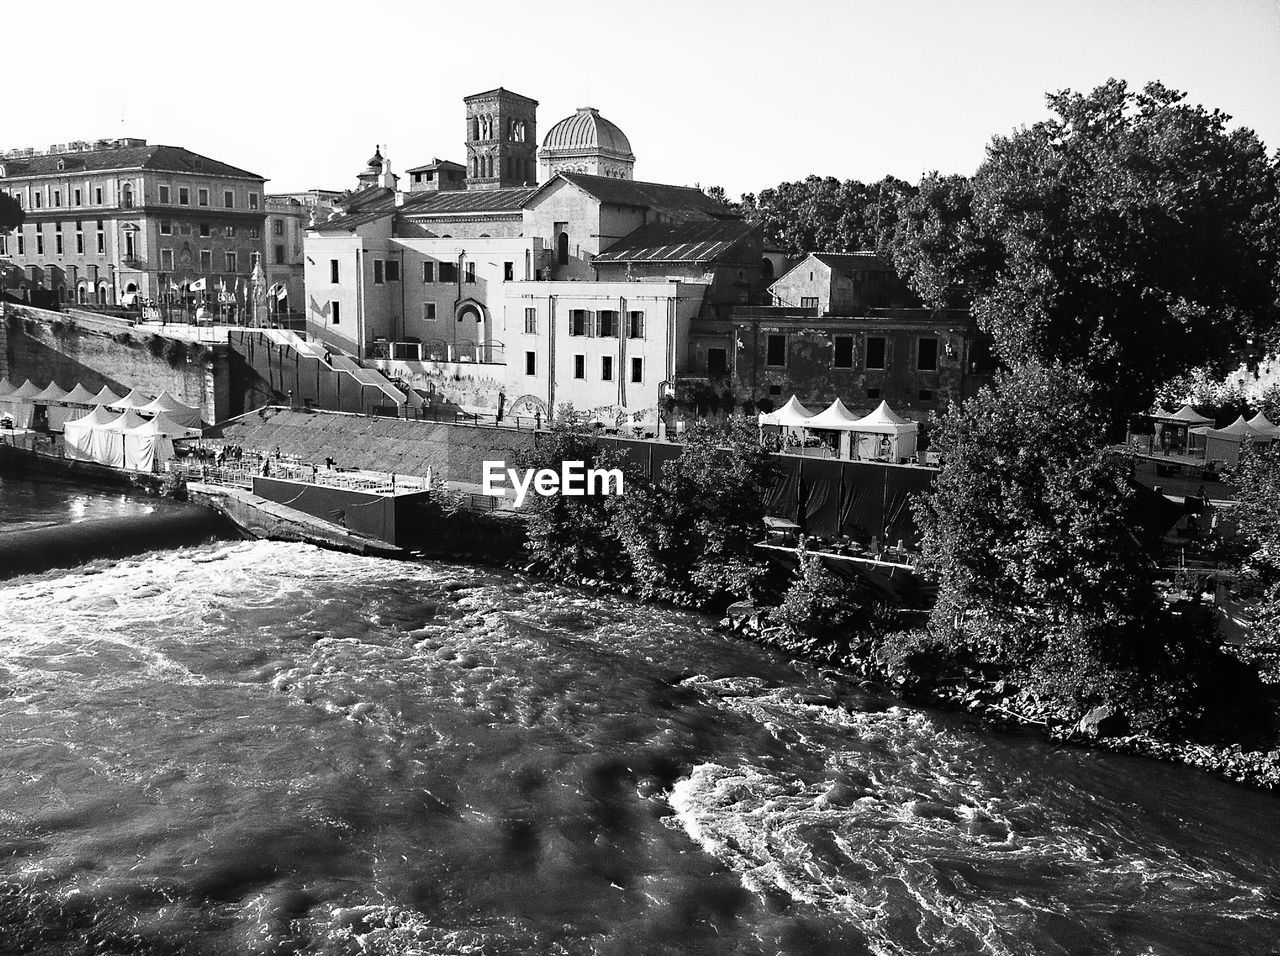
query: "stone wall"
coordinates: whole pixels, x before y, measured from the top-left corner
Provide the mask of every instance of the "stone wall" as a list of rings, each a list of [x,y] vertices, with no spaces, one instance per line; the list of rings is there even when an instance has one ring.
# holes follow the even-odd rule
[[[430,407],[445,410],[458,410],[473,414],[493,415],[497,412],[499,396],[503,391],[507,372],[507,365],[492,363],[401,361],[378,359],[365,362],[393,379],[399,379],[428,394]],[[516,396],[509,394],[505,396],[507,407]]]
[[[0,372],[17,386],[28,378],[41,387],[53,382],[68,390],[78,383],[94,393],[105,385],[121,395],[134,388],[153,396],[165,390],[186,404],[201,408],[205,421],[216,421],[228,416],[229,388],[225,365],[225,348],[203,349],[197,361],[186,342],[160,338],[154,343],[135,333],[117,333],[130,336],[128,341],[121,341],[109,334],[77,326],[68,316],[9,304],[0,325]]]

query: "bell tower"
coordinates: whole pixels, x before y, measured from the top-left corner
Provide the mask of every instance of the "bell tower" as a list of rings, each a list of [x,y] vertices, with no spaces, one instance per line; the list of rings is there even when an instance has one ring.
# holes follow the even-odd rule
[[[536,116],[538,101],[500,88],[463,98],[466,110],[467,189],[492,189],[536,185],[537,177],[536,151],[537,145]]]

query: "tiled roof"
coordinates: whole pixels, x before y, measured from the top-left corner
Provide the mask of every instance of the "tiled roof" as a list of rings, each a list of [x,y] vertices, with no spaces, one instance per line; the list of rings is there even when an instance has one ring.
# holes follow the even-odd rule
[[[455,214],[520,213],[526,201],[537,189],[521,187],[492,190],[452,190],[414,195],[406,202],[401,211],[413,217]]]
[[[713,220],[681,223],[653,223],[639,228],[594,258],[594,262],[709,262],[720,258],[729,252],[760,227],[756,224],[738,220]]]
[[[612,204],[645,208],[686,218],[736,219],[740,217],[726,206],[695,188],[612,178],[579,173],[562,172],[539,188],[541,192],[559,179],[568,181],[601,201]]]
[[[391,205],[393,199],[394,191],[386,187],[377,185],[372,185],[351,193],[338,200],[337,204],[347,212],[353,214],[367,208],[375,208],[382,204]]]
[[[589,106],[577,110],[575,114],[559,121],[551,127],[542,144],[543,151],[566,151],[603,148],[625,156],[631,156],[631,146],[627,137],[617,125],[600,115],[599,111]]]
[[[849,253],[812,253],[813,257],[824,263],[834,270],[844,275],[850,275],[855,272],[871,270],[892,270],[892,265],[885,259],[873,250],[862,250]]]
[[[442,160],[438,158],[434,158],[430,163],[407,169],[405,173],[412,174],[418,172],[431,171],[443,167],[462,169],[466,168],[463,164],[447,160]]]
[[[96,172],[139,169],[190,174],[260,179],[264,177],[193,152],[185,148],[160,145],[146,145],[63,153],[0,160],[0,165],[6,166],[7,178],[52,175],[73,172]],[[57,167],[61,160],[63,169]]]

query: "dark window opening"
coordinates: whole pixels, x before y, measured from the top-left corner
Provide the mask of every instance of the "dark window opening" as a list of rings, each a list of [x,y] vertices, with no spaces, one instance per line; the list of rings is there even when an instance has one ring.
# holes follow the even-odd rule
[[[727,348],[712,347],[707,349],[707,372],[710,377],[715,377],[724,376],[728,372],[727,355]]]
[[[786,366],[786,335],[769,335],[767,341],[767,349],[766,364],[770,366]]]
[[[834,349],[833,364],[835,368],[853,369],[853,336],[837,336],[834,340]]]
[[[938,340],[934,338],[923,338],[919,340],[917,369],[921,371],[936,371],[938,366]]]
[[[881,389],[877,388],[868,388],[866,391],[866,397],[869,399],[881,399]]]
[[[869,369],[884,369],[886,365],[886,338],[875,336],[867,338],[867,349],[865,367]]]

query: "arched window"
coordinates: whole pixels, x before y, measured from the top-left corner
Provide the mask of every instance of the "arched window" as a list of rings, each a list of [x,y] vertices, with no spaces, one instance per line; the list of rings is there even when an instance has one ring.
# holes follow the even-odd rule
[[[767,283],[771,282],[774,278],[774,267],[772,261],[767,258],[763,258],[761,265],[761,270],[762,280]]]
[[[126,183],[122,187],[121,193],[122,199],[122,205],[126,208],[133,208],[133,192],[131,184]]]
[[[567,231],[562,231],[557,238],[557,259],[559,265],[567,265],[569,260],[569,235]]]

